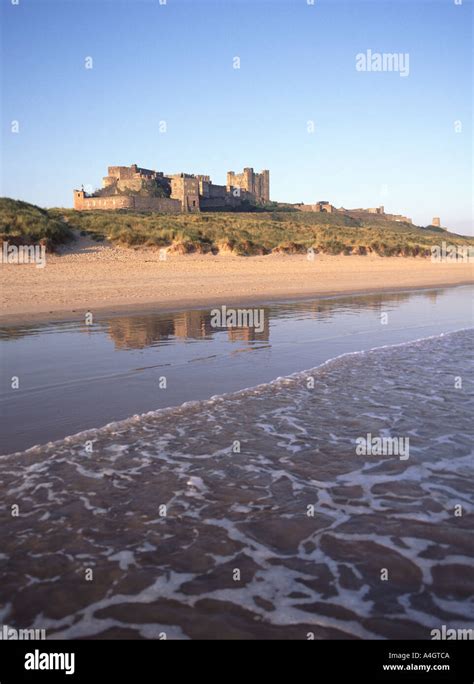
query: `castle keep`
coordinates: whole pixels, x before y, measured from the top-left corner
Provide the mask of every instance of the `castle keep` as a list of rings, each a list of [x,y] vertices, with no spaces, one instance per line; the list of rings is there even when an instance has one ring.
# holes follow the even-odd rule
[[[125,166],[108,166],[108,174],[103,179],[102,188],[91,194],[86,193],[83,189],[74,191],[74,209],[79,211],[94,210],[126,209],[140,211],[154,211],[166,213],[195,212],[202,210],[237,209],[252,205],[261,205],[270,201],[269,178],[268,169],[256,174],[252,168],[245,168],[241,174],[236,174],[232,171],[228,172],[226,185],[215,185],[208,176],[183,173],[177,174],[170,174],[142,168],[134,164],[129,167]]]
[[[259,174],[254,172],[252,168],[244,168],[243,173],[241,174],[236,174],[232,171],[227,172],[227,188],[239,188],[252,195],[254,195],[258,202],[268,202],[270,198],[269,195],[269,170],[264,170]]]

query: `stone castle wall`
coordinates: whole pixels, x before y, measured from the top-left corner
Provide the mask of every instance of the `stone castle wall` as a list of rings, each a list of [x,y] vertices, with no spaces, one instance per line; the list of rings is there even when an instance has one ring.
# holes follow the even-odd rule
[[[177,213],[181,212],[181,205],[180,201],[172,198],[160,198],[135,196],[131,198],[134,200],[134,209],[137,211],[155,211],[165,213]]]
[[[177,199],[134,196],[122,196],[118,195],[109,197],[87,197],[83,191],[75,191],[74,198],[74,209],[79,211],[94,210],[112,210],[123,209],[139,211],[154,211],[164,213],[179,213],[181,210],[181,204]]]
[[[296,207],[299,211],[306,212],[317,212],[332,213],[336,211],[335,207],[327,203],[322,203],[318,202],[318,203],[308,205],[304,204],[296,205]]]

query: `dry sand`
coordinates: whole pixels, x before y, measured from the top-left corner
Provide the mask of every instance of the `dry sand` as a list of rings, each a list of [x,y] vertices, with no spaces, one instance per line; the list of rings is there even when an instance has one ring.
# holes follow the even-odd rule
[[[32,265],[0,265],[1,319],[2,324],[53,319],[76,319],[88,310],[98,313],[122,313],[135,310],[164,310],[225,304],[237,306],[259,301],[286,300],[347,293],[426,288],[431,286],[467,284],[474,282],[474,265],[461,263],[433,263],[430,259],[368,256],[338,256],[316,255],[313,262],[304,255],[272,255],[256,257],[238,257],[230,255],[168,256],[164,262],[158,250],[118,248],[81,238],[59,255],[48,255],[46,267],[42,269]]]

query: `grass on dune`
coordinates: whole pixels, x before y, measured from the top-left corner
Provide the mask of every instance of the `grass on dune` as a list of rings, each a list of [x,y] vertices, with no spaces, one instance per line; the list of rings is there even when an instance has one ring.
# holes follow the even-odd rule
[[[53,216],[49,211],[28,203],[7,198],[0,198],[0,238],[4,241],[21,244],[26,243],[44,243],[49,250],[53,250],[56,246],[73,239],[73,233],[60,216]]]
[[[229,213],[220,212],[212,213],[165,215],[150,213],[106,212],[80,212],[57,210],[62,215],[66,215],[70,226],[101,239],[107,238],[113,242],[131,246],[145,245],[159,247],[173,245],[182,253],[193,252],[203,253],[230,250],[239,255],[255,255],[273,252],[288,253],[300,253],[312,248],[316,251],[331,254],[366,254],[373,253],[383,256],[430,256],[432,247],[446,240],[451,244],[474,244],[474,239],[456,235],[436,228],[418,228],[411,225],[387,220],[383,217],[376,216],[361,220],[342,215],[328,214],[308,214],[300,212],[287,212]]]
[[[0,233],[3,240],[15,239],[33,242],[44,240],[52,247],[71,239],[73,229],[98,241],[107,239],[113,243],[129,246],[162,247],[171,246],[177,253],[214,253],[231,250],[235,254],[249,256],[273,252],[286,253],[302,253],[309,249],[328,254],[377,254],[381,256],[430,256],[432,246],[439,245],[444,240],[451,244],[474,245],[474,238],[457,235],[433,227],[423,228],[387,220],[384,216],[374,215],[358,218],[340,214],[302,213],[297,211],[221,212],[167,215],[149,212],[145,213],[114,211],[79,212],[60,208],[45,210],[30,204],[5,198],[0,200]]]

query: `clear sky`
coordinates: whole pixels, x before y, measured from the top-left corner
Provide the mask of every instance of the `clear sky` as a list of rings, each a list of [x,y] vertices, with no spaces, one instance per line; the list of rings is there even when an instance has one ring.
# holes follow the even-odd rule
[[[162,171],[210,174],[215,183],[224,184],[227,170],[239,171],[246,166],[270,169],[271,199],[289,202],[326,200],[346,208],[384,205],[389,212],[406,214],[423,226],[439,215],[443,224],[459,232],[472,232],[472,0],[381,0],[235,0],[155,0],[2,0],[2,194],[46,206],[72,206],[72,189],[81,185],[99,187],[108,165],[137,165]],[[365,53],[409,53],[409,74],[356,70],[356,54]],[[18,121],[19,133],[12,132],[12,121]],[[166,132],[160,131],[160,122],[166,122]],[[92,69],[86,67],[87,58],[92,58]]]

